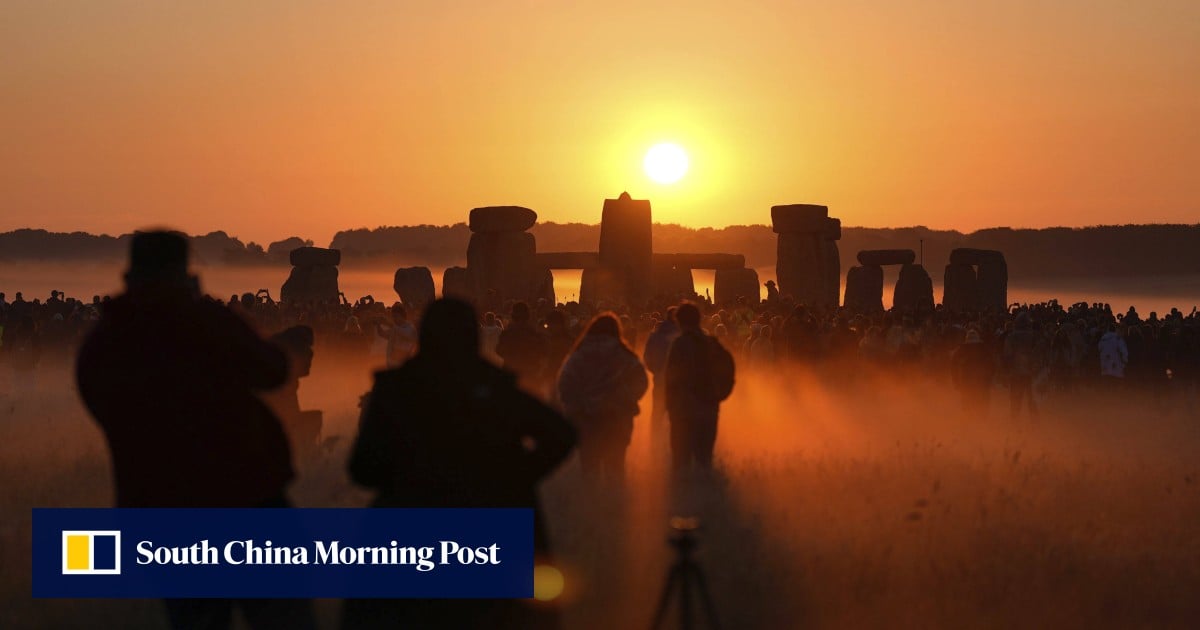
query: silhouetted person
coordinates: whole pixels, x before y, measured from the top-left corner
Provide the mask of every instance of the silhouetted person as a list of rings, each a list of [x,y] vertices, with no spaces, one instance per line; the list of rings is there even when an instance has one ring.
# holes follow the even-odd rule
[[[314,333],[312,328],[306,325],[298,325],[289,328],[271,337],[270,341],[283,350],[288,357],[289,368],[287,378],[281,386],[264,394],[263,398],[278,418],[289,439],[291,450],[296,462],[310,461],[316,455],[322,427],[322,413],[318,411],[301,411],[298,394],[300,379],[310,375],[313,358]]]
[[[1128,347],[1124,339],[1117,330],[1116,325],[1109,325],[1106,331],[1099,341],[1098,346],[1100,360],[1101,376],[1113,379],[1123,379],[1125,375],[1125,369],[1129,359],[1129,352]]]
[[[408,319],[407,309],[402,305],[398,303],[391,307],[392,323],[389,325],[381,325],[378,330],[378,334],[387,339],[386,354],[386,366],[391,367],[397,367],[409,359],[415,351],[417,346],[417,333],[416,328]]]
[[[574,347],[576,340],[568,329],[566,315],[560,310],[555,309],[548,312],[545,318],[545,329],[544,336],[546,347],[546,359],[543,371],[543,380],[548,383],[555,383],[567,357]]]
[[[953,381],[962,398],[964,409],[983,415],[988,412],[991,386],[995,369],[993,356],[988,346],[984,344],[978,330],[971,329],[966,332],[965,340],[954,352],[952,358],[952,369]]]
[[[676,318],[682,333],[671,345],[666,366],[666,392],[673,466],[677,471],[694,463],[703,470],[711,469],[715,443],[720,403],[733,391],[734,367],[732,356],[717,340],[704,333],[700,326],[700,312],[694,304],[683,304],[676,310]]]
[[[643,359],[647,368],[653,376],[651,423],[652,438],[664,433],[666,413],[666,364],[671,345],[680,334],[676,316],[677,308],[673,306],[666,310],[665,320],[661,321],[648,338],[643,353]]]
[[[632,436],[634,420],[639,411],[638,403],[648,388],[646,372],[637,356],[623,340],[620,322],[612,312],[596,315],[564,363],[558,381],[558,394],[567,415],[578,427],[580,456],[584,475],[590,478],[602,477],[616,481],[624,480],[625,455]]]
[[[504,362],[504,367],[516,374],[522,386],[529,391],[542,391],[542,371],[547,351],[545,337],[532,325],[530,308],[523,302],[517,302],[512,305],[511,322],[499,335],[496,352]]]
[[[36,368],[42,357],[42,340],[33,317],[27,313],[15,319],[6,329],[3,339],[3,349],[7,361],[11,364],[14,390],[21,393],[34,393],[37,388]]]
[[[378,372],[362,416],[359,433],[349,461],[349,473],[357,484],[377,491],[374,507],[521,507],[535,509],[534,546],[540,554],[548,554],[549,545],[537,495],[537,483],[561,464],[575,444],[576,432],[563,417],[517,387],[513,375],[480,357],[477,318],[470,304],[444,298],[431,304],[422,319],[418,353],[401,367]],[[343,628],[532,628],[556,626],[555,620],[541,617],[518,600],[351,600],[346,603]]]
[[[288,504],[283,491],[293,476],[287,440],[278,421],[255,393],[282,385],[288,373],[284,352],[258,337],[247,324],[221,303],[200,297],[196,277],[189,275],[187,238],[174,232],[139,233],[132,240],[130,266],[125,276],[126,293],[112,300],[80,349],[77,365],[78,388],[85,404],[103,430],[111,448],[117,507],[283,507]],[[168,616],[174,628],[228,628],[234,607],[239,607],[253,628],[310,628],[315,626],[309,602],[294,600],[251,600],[193,599],[166,601]]]
[[[1029,313],[1020,313],[1014,323],[1014,329],[1005,339],[1003,354],[1008,371],[1011,415],[1019,415],[1022,405],[1027,406],[1030,417],[1038,417],[1038,407],[1034,396],[1033,383],[1035,377],[1042,366],[1042,351],[1040,334],[1033,328]]]

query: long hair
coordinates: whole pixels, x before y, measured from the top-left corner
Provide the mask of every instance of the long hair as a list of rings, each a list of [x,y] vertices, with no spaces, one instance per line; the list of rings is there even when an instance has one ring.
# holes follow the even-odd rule
[[[588,337],[612,337],[626,349],[632,352],[622,335],[622,327],[619,317],[611,311],[605,311],[594,316],[572,347],[571,353],[575,353]]]

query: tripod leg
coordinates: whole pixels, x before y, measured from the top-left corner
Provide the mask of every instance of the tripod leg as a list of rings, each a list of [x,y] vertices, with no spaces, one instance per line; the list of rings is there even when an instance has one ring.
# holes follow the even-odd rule
[[[693,578],[700,596],[706,618],[708,630],[719,630],[719,625],[714,603],[709,592],[704,574],[697,566],[692,571]]]
[[[692,581],[695,577],[695,573],[689,565],[684,565],[681,569],[680,589],[681,621],[680,630],[693,630],[692,603]]]
[[[662,627],[662,623],[668,611],[672,592],[678,578],[678,567],[673,566],[668,573],[667,581],[662,592],[658,606],[651,626],[651,630],[657,630]]]

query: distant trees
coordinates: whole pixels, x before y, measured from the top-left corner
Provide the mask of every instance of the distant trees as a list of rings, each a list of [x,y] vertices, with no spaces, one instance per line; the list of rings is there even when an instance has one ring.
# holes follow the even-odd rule
[[[962,246],[1005,251],[1012,279],[1200,274],[1200,225],[1126,225],[1077,228],[1018,229],[990,228],[967,234],[950,230],[934,230],[921,226],[902,228],[845,227],[839,246],[844,270],[854,264],[858,250],[906,248],[920,251],[923,240],[925,266],[938,278],[951,250]],[[342,250],[343,266],[376,267],[392,270],[400,266],[420,265],[438,268],[464,264],[470,232],[464,222],[450,226],[391,226],[340,231],[334,237],[330,246]],[[775,264],[776,236],[767,225],[757,225],[694,229],[672,224],[654,225],[655,250],[662,253],[720,252],[745,254],[749,267],[769,267]],[[61,261],[84,260],[124,260],[130,235],[113,236],[23,229],[0,233],[0,260]],[[313,245],[313,241],[294,236],[262,246],[218,231],[191,238],[195,257],[201,264],[288,264],[288,253],[295,248]],[[532,227],[540,251],[595,251],[599,240],[599,225],[544,223]]]

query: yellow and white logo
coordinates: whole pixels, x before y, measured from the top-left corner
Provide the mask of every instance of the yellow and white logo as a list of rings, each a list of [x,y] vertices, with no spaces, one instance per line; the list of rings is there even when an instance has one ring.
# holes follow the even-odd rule
[[[120,531],[62,531],[62,574],[97,575],[113,575],[120,574]]]

